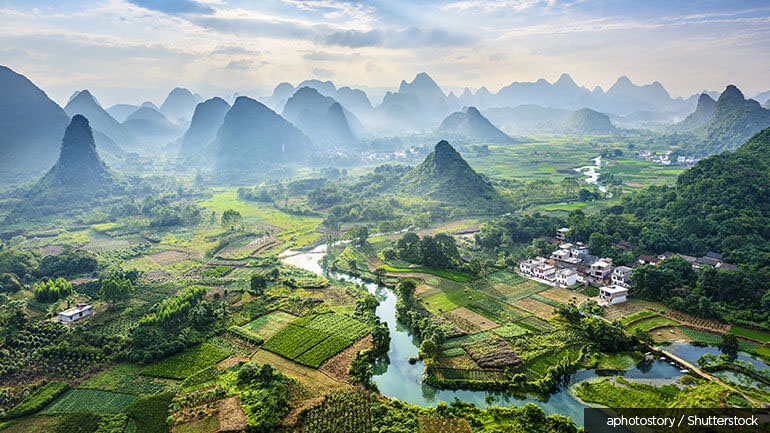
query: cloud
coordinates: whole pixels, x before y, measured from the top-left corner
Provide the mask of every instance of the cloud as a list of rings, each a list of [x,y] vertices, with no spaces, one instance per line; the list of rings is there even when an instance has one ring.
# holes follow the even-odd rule
[[[251,69],[254,65],[254,60],[242,59],[244,60],[231,61],[227,64],[226,69],[235,70],[246,70]]]
[[[412,27],[401,30],[384,30],[376,29],[365,31],[350,30],[335,32],[323,38],[323,42],[328,45],[336,45],[354,48],[369,47],[406,48],[458,46],[467,45],[473,42],[473,38],[467,35],[448,31],[441,29],[427,29]]]
[[[258,51],[252,50],[239,46],[221,46],[211,52],[212,55],[220,54],[235,55],[257,55],[262,54]]]
[[[224,33],[240,34],[275,38],[302,39],[310,38],[316,31],[314,28],[297,22],[277,20],[277,19],[272,20],[253,18],[198,17],[192,20],[193,23],[208,29]]]
[[[360,59],[361,55],[358,53],[334,53],[322,51],[313,51],[303,54],[302,57],[303,59],[315,61],[347,61]]]
[[[314,68],[313,70],[313,74],[318,77],[320,78],[327,79],[332,77],[335,75],[334,71],[326,69],[318,68]]]
[[[214,12],[214,9],[195,0],[127,0],[131,3],[146,9],[162,12],[168,14],[210,14]]]

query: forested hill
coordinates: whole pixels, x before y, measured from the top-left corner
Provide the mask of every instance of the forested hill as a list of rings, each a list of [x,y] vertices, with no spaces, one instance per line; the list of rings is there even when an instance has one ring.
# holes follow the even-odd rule
[[[635,214],[644,226],[639,238],[646,238],[650,250],[667,250],[700,253],[706,250],[721,251],[727,261],[738,264],[743,263],[764,267],[770,266],[770,127],[757,134],[733,153],[725,153],[708,157],[680,175],[674,188],[652,187],[623,201],[624,212]]]

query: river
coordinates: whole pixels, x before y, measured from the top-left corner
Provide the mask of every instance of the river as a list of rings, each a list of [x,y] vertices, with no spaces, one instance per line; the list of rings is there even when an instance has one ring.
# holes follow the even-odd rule
[[[599,171],[601,167],[601,155],[593,159],[595,165],[589,166],[585,166],[575,169],[580,172],[586,176],[585,182],[590,184],[597,185],[600,173]],[[607,187],[599,185],[598,187],[601,192],[607,194]],[[608,197],[612,197],[609,194]]]
[[[442,390],[422,383],[424,365],[422,360],[410,365],[409,358],[417,356],[420,342],[407,328],[396,320],[396,296],[390,289],[365,282],[357,278],[343,274],[333,273],[332,277],[360,284],[377,297],[380,303],[376,310],[377,317],[388,325],[391,339],[390,347],[386,360],[378,362],[375,366],[373,379],[382,395],[399,399],[408,403],[424,407],[434,406],[439,402],[451,403],[456,399],[473,403],[482,408],[493,406],[521,406],[527,403],[534,403],[541,407],[547,414],[559,414],[570,417],[579,425],[583,425],[583,410],[586,406],[574,398],[569,391],[569,387],[579,382],[600,376],[595,370],[582,370],[572,375],[568,381],[546,399],[516,397],[506,393],[465,390]],[[679,368],[663,360],[657,360],[640,364],[624,373],[624,377],[638,379],[664,379],[675,381],[683,375]],[[285,262],[318,274],[322,274],[320,262],[325,250],[325,244],[305,253],[300,253],[295,251],[282,253],[281,258]],[[492,400],[487,402],[489,395]]]

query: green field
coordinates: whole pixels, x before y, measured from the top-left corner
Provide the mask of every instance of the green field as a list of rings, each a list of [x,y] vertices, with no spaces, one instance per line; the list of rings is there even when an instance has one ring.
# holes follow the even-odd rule
[[[656,314],[658,314],[654,312],[649,310],[644,310],[637,313],[624,317],[620,319],[621,323],[626,324],[630,322],[631,321]]]
[[[122,363],[113,366],[107,370],[82,383],[80,387],[135,395],[144,394],[153,394],[166,391],[170,388],[163,383],[156,381],[152,378],[140,374],[142,367],[128,363]]]
[[[142,369],[141,374],[151,376],[175,379],[183,379],[209,366],[217,363],[228,357],[229,353],[205,343],[186,350],[181,353],[149,365]]]
[[[666,325],[675,325],[679,323],[664,317],[658,316],[641,320],[630,325],[629,328],[630,330],[641,329],[645,331],[655,327]]]
[[[119,413],[135,400],[136,396],[128,394],[123,394],[97,390],[87,389],[74,389],[69,391],[44,409],[46,413],[59,413],[81,411],[89,411],[101,414],[115,414]]]
[[[351,344],[350,340],[332,335],[305,352],[296,358],[295,361],[311,367],[316,368],[322,363],[346,348]]]
[[[282,311],[273,311],[254,320],[241,327],[264,339],[268,339],[297,317]]]
[[[473,278],[469,275],[458,271],[427,268],[423,267],[405,268],[398,268],[385,264],[380,267],[390,272],[407,273],[423,273],[437,276],[459,282],[466,282]]]
[[[322,332],[348,340],[353,341],[357,341],[369,332],[370,329],[368,325],[359,321],[342,314],[332,313],[318,315],[311,319],[308,323],[304,325],[307,328]]]
[[[264,343],[263,348],[293,360],[312,347],[329,337],[329,335],[325,333],[290,324],[272,337]]]
[[[770,342],[770,333],[765,332],[741,327],[734,325],[730,329],[730,333],[739,336],[751,339],[762,342]]]

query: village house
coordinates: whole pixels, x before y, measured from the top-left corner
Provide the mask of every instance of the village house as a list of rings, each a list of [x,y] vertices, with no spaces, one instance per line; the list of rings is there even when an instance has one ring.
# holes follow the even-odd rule
[[[612,269],[612,259],[608,258],[603,258],[594,262],[590,267],[590,274],[593,278],[601,281],[608,277]]]
[[[638,265],[653,265],[657,266],[660,262],[661,261],[658,257],[646,255],[642,255],[638,256],[637,261]]]
[[[576,244],[570,246],[570,253],[573,258],[580,258],[580,256],[589,254],[589,248],[581,242],[577,242]]]
[[[570,269],[561,269],[555,272],[555,277],[556,283],[560,286],[565,287],[569,287],[577,283],[578,272]]]
[[[624,266],[619,266],[614,268],[611,276],[611,281],[613,285],[626,286],[630,285],[630,280],[631,268]]]
[[[59,321],[63,323],[72,322],[76,321],[93,314],[93,307],[90,305],[82,303],[78,303],[76,306],[65,310],[59,313],[58,316]]]
[[[561,228],[556,230],[556,239],[561,242],[565,241],[566,240],[566,236],[569,231],[569,228]]]
[[[534,268],[541,265],[545,264],[545,259],[541,257],[536,257],[538,258],[525,260],[520,262],[520,272],[526,275],[534,275]]]
[[[599,292],[600,304],[607,304],[611,305],[621,303],[627,301],[628,289],[623,287],[612,285],[614,286],[608,286],[600,287]]]
[[[533,267],[533,275],[538,278],[549,281],[553,281],[555,278],[556,268],[552,265],[545,263]]]

